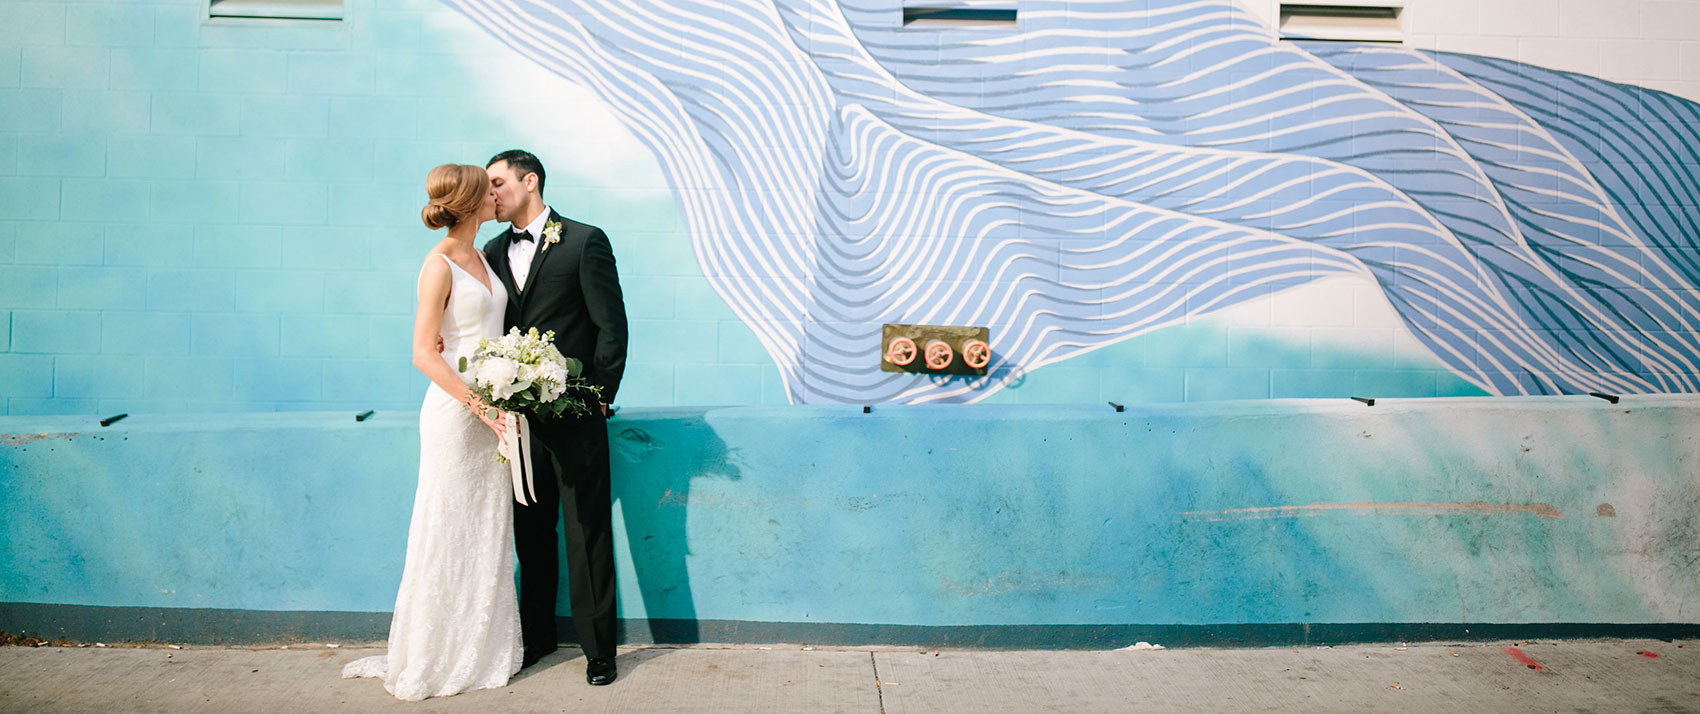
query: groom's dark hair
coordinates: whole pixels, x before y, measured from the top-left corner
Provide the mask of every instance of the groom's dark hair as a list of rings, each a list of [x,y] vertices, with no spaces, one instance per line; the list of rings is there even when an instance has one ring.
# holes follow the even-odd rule
[[[501,152],[492,157],[486,164],[487,169],[495,163],[507,161],[516,178],[522,181],[527,174],[536,173],[538,180],[538,194],[542,196],[546,177],[544,167],[536,156],[527,151],[516,149]]]

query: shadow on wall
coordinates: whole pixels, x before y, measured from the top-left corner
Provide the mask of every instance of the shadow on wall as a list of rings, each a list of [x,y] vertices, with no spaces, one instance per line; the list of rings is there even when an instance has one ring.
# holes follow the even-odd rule
[[[1136,640],[1224,644],[1455,637],[1545,624],[1557,636],[1625,636],[1621,625],[1658,626],[1665,635],[1693,632],[1700,449],[1700,397],[1627,397],[1619,404],[1583,397],[1357,401],[1320,400],[1108,407],[911,406],[633,409],[610,421],[625,641],[1119,647]],[[0,419],[0,511],[29,515],[0,522],[0,630],[93,640],[148,639],[204,644],[381,639],[400,576],[418,434],[404,414],[353,422],[345,413],[248,415],[240,419],[141,415],[93,433],[80,418]]]
[[[613,497],[624,520],[625,539],[644,610],[642,619],[622,612],[620,642],[691,643],[702,641],[686,559],[690,554],[687,520],[692,481],[701,477],[736,481],[742,478],[735,454],[697,411],[688,418],[669,420],[646,419],[640,424],[617,419],[609,421]]]

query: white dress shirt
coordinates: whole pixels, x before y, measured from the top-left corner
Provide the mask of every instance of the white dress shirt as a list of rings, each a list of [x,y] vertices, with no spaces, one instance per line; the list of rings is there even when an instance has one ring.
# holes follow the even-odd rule
[[[530,234],[532,240],[511,240],[508,250],[508,255],[511,273],[517,288],[524,289],[529,273],[532,261],[542,239],[542,231],[553,210],[546,206],[543,211],[529,224],[520,230],[512,231],[516,233],[523,232]]]

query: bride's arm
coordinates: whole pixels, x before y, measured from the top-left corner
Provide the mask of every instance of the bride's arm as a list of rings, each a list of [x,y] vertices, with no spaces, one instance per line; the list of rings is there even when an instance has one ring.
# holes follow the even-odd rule
[[[443,358],[439,347],[443,314],[450,295],[452,280],[448,266],[434,256],[428,257],[420,277],[418,306],[412,340],[412,364],[443,391],[458,400],[501,436],[505,436],[505,429],[498,426],[498,422],[486,418],[484,406],[475,393],[463,382]]]

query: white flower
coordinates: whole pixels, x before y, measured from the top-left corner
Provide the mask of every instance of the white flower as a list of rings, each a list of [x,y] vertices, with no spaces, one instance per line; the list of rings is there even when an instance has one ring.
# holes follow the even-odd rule
[[[546,252],[550,246],[560,241],[560,232],[562,227],[559,222],[551,221],[547,222],[542,232],[544,238],[543,245],[541,250]]]
[[[507,399],[517,391],[515,384],[519,369],[519,364],[505,357],[491,356],[480,361],[477,366],[475,376],[477,383],[490,387],[493,395],[499,399]]]
[[[537,378],[556,386],[563,384],[568,376],[566,368],[560,361],[545,359],[536,366],[535,371]]]

